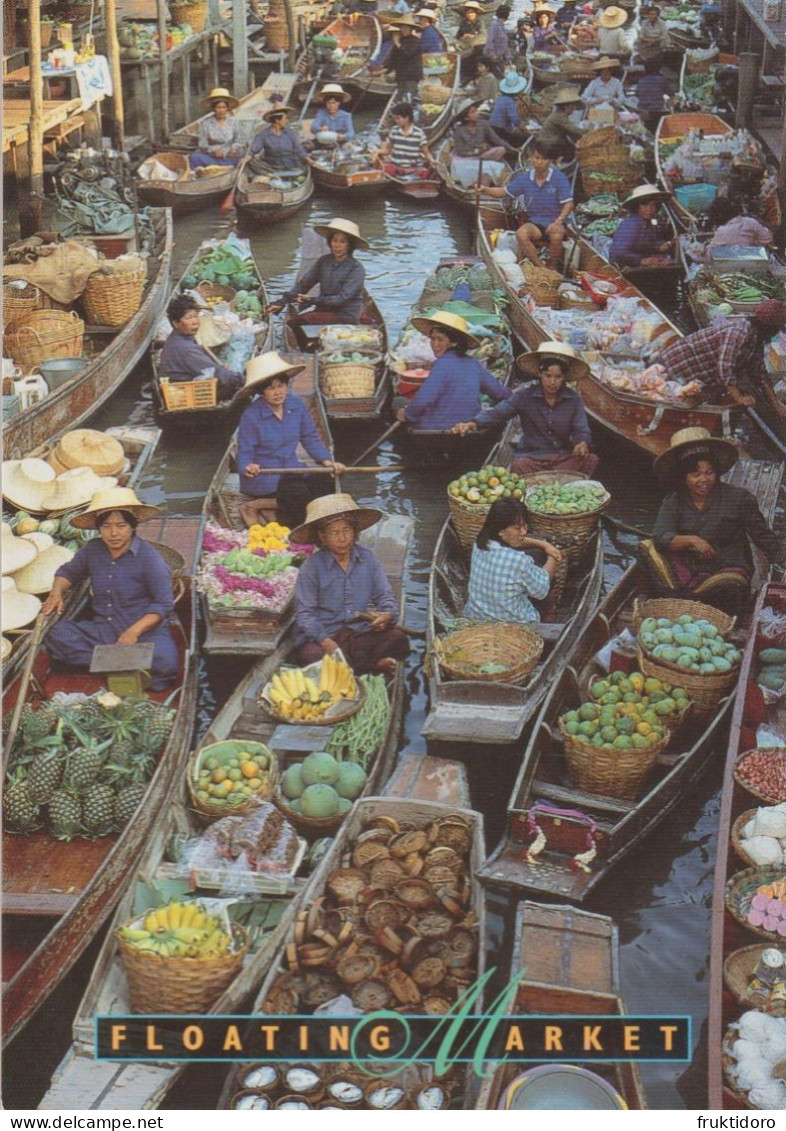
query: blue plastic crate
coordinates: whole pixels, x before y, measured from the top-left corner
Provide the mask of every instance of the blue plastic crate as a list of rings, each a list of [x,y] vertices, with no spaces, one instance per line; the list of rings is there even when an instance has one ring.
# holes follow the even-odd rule
[[[674,194],[677,200],[684,208],[693,213],[699,213],[707,210],[713,202],[718,192],[718,187],[712,184],[701,182],[675,187]]]

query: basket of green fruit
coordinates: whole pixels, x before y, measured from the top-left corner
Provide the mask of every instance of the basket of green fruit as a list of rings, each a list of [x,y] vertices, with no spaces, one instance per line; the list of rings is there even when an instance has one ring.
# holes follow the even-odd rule
[[[299,833],[312,839],[329,835],[337,830],[351,809],[353,803],[364,791],[368,779],[365,769],[357,762],[338,760],[325,750],[308,754],[302,763],[294,762],[287,767],[276,789],[273,801]]]
[[[500,498],[511,498],[523,500],[527,485],[524,478],[504,467],[489,465],[477,471],[467,472],[447,486],[448,502],[451,520],[462,548],[470,549],[482,527],[492,503]]]
[[[250,810],[257,801],[272,798],[278,779],[277,759],[263,743],[243,740],[225,740],[194,751],[189,758],[187,766],[187,783],[193,809],[204,819],[211,821],[230,815],[242,814]]]
[[[544,641],[535,630],[525,625],[496,622],[492,624],[472,625],[435,638],[433,646],[434,654],[444,676],[454,679],[516,684],[524,682],[533,671],[543,651]]]
[[[576,565],[583,549],[598,529],[601,513],[611,497],[601,483],[564,474],[544,473],[544,482],[534,482],[530,476],[525,501],[528,517],[528,532],[531,536],[545,538],[562,550],[570,565]]]

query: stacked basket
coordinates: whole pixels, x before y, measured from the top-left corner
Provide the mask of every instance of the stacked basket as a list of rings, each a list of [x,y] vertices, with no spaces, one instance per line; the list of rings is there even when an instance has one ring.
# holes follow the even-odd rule
[[[208,0],[195,0],[191,3],[179,3],[175,0],[170,0],[169,7],[170,13],[173,23],[177,25],[188,24],[196,35],[205,29],[208,12]]]
[[[320,386],[324,395],[330,399],[359,398],[368,398],[374,395],[377,370],[382,360],[382,355],[375,352],[367,352],[363,361],[351,362],[336,360],[337,355],[333,354],[324,355],[320,367]]]
[[[448,502],[450,518],[460,544],[466,551],[471,549],[485,522],[491,503],[472,503],[460,498],[452,496],[448,490]]]
[[[576,149],[584,192],[587,196],[614,192],[625,195],[642,181],[642,168],[631,160],[629,145],[623,141],[617,127],[609,126],[591,131],[577,142]]]
[[[85,312],[89,322],[99,325],[118,327],[126,325],[141,305],[146,278],[146,264],[140,257],[132,256],[127,261],[120,259],[106,263],[89,277],[82,296]]]
[[[65,311],[38,309],[23,315],[8,325],[4,334],[3,347],[4,355],[9,356],[27,373],[35,365],[48,360],[81,356],[84,336],[84,323],[74,311]]]
[[[626,801],[637,801],[642,794],[647,780],[660,755],[665,749],[670,739],[669,732],[657,743],[643,749],[619,750],[596,746],[579,736],[568,734],[560,719],[559,728],[566,759],[575,783],[581,790]]]

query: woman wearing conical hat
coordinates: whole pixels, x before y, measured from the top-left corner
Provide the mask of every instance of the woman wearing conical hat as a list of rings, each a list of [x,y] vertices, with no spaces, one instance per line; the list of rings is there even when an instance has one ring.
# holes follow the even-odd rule
[[[289,124],[290,119],[294,119],[298,113],[293,107],[277,104],[263,115],[263,120],[266,124],[254,137],[249,148],[249,157],[248,168],[254,176],[265,176],[274,175],[277,171],[305,168],[308,160],[308,155],[298,136]]]
[[[629,214],[617,226],[609,251],[609,260],[621,267],[632,267],[665,265],[674,261],[668,253],[674,248],[672,240],[663,240],[662,234],[653,224],[661,203],[670,196],[653,185],[639,185],[623,203]]]
[[[197,149],[188,157],[192,170],[212,165],[235,166],[246,148],[238,134],[236,122],[231,113],[238,106],[238,100],[225,88],[216,86],[204,100],[203,104],[212,112],[200,120],[197,145]]]
[[[355,249],[369,247],[355,222],[338,217],[322,225],[315,225],[314,231],[328,240],[329,252],[319,257],[314,264],[299,276],[296,282],[298,289],[285,292],[280,301],[270,306],[270,313],[278,313],[286,303],[316,307],[312,312],[297,316],[298,321],[313,324],[348,323],[359,324],[362,310],[365,269],[354,257]],[[310,297],[308,293],[315,286],[319,286],[319,295]]]
[[[318,96],[321,104],[312,121],[310,129],[312,137],[321,145],[319,134],[326,131],[336,134],[336,140],[340,144],[355,138],[355,132],[352,114],[342,107],[351,100],[351,96],[338,83],[327,83]]]

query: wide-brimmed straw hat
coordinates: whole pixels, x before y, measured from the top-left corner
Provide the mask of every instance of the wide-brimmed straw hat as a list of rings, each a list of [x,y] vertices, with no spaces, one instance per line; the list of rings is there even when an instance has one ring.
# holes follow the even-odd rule
[[[236,399],[248,397],[252,392],[262,392],[267,384],[273,379],[277,377],[287,381],[304,370],[306,365],[289,363],[276,351],[268,351],[250,360],[247,364],[245,370],[245,384],[235,395]]]
[[[512,95],[523,92],[527,86],[527,81],[525,77],[515,72],[508,72],[499,84],[499,91],[503,93]]]
[[[418,31],[420,30],[418,25],[414,17],[411,13],[407,13],[398,17],[397,17],[393,26],[393,31],[405,26],[406,26]]]
[[[598,19],[599,24],[603,27],[609,29],[614,29],[622,26],[626,22],[628,17],[626,11],[616,6],[610,6],[601,13]]]
[[[349,236],[354,240],[357,246],[363,249],[368,249],[369,245],[367,240],[362,237],[358,225],[352,221],[340,218],[332,219],[325,224],[315,225],[313,230],[328,241],[331,235],[338,232]]]
[[[475,0],[465,0],[465,2],[460,5],[461,10],[467,11],[468,10],[473,10],[479,12],[483,12],[483,6]]]
[[[711,455],[721,474],[729,470],[737,461],[739,454],[735,444],[728,440],[711,436],[709,430],[703,427],[690,427],[679,430],[672,435],[669,449],[656,459],[653,466],[655,477],[664,488],[674,490],[682,485],[683,476],[680,471],[680,462],[691,456]]]
[[[3,576],[0,588],[1,598],[1,613],[0,617],[2,633],[24,627],[36,619],[41,609],[41,602],[39,598],[31,594],[18,592],[14,578],[9,576]]]
[[[53,483],[51,494],[44,498],[42,504],[47,511],[64,511],[74,509],[88,503],[96,492],[117,487],[117,478],[97,476],[91,467],[76,467],[59,474]]]
[[[623,202],[623,206],[627,207],[636,206],[646,201],[655,200],[662,202],[669,198],[670,194],[651,184],[645,184],[636,187]]]
[[[480,344],[479,340],[470,332],[467,321],[462,317],[449,311],[439,310],[429,317],[417,317],[412,319],[412,325],[427,337],[433,329],[441,329],[446,330],[452,335],[457,335],[461,338],[468,349],[476,349]]]
[[[536,21],[541,14],[545,14],[549,16],[552,21],[556,16],[556,12],[553,10],[545,6],[538,6],[531,12],[532,19]]]
[[[270,123],[273,117],[282,113],[289,117],[293,117],[297,115],[297,110],[290,106],[283,104],[277,104],[262,115],[264,121]]]
[[[16,536],[13,532],[4,530],[0,544],[1,566],[3,575],[12,574],[32,562],[38,554],[35,544],[23,538]]]
[[[567,380],[576,381],[589,372],[589,366],[577,354],[573,348],[565,343],[551,340],[543,342],[534,350],[521,355],[516,358],[517,367],[523,372],[535,376],[540,376],[540,366],[544,359],[556,359],[566,364],[567,368]]]
[[[223,87],[215,87],[210,92],[202,101],[202,105],[208,108],[212,106],[214,102],[223,101],[228,103],[231,110],[239,105],[239,99],[232,95],[228,89]]]
[[[161,514],[161,507],[140,503],[133,489],[125,487],[114,487],[96,492],[91,499],[89,507],[71,519],[71,525],[81,529],[96,529],[96,518],[102,513],[125,510],[131,512],[140,524]]]
[[[333,97],[338,99],[343,103],[351,101],[351,96],[348,92],[344,91],[340,84],[336,83],[328,83],[319,93],[317,97],[319,101],[323,102],[329,97]]]
[[[552,106],[567,105],[577,103],[581,103],[581,91],[577,88],[560,88],[552,100]]]
[[[75,552],[59,545],[52,546],[38,554],[31,563],[14,573],[13,578],[18,591],[22,593],[39,595],[48,594],[52,587],[56,571],[64,564],[72,559]]]
[[[289,542],[317,544],[318,524],[328,519],[335,519],[351,515],[357,531],[365,530],[378,522],[383,517],[383,512],[375,508],[360,507],[348,493],[335,493],[313,499],[307,506],[305,522],[291,531],[289,537]]]
[[[2,495],[17,508],[29,511],[43,512],[45,509],[42,504],[44,497],[51,493],[52,487],[56,474],[53,468],[44,460],[35,458],[29,458],[20,460],[4,460],[2,464]]]
[[[126,456],[122,444],[116,437],[95,429],[83,428],[65,433],[55,447],[54,451],[61,470],[79,467],[90,467],[98,476],[116,476],[123,470],[126,464]]]
[[[591,69],[596,70],[612,69],[621,67],[621,62],[617,59],[607,56],[603,56],[594,63],[592,64]]]
[[[480,106],[485,99],[471,98],[465,98],[458,106],[451,120],[451,124],[455,124],[462,119],[469,109]]]
[[[426,18],[436,22],[438,19],[438,13],[432,9],[426,8],[418,9],[414,14],[416,19],[419,18]]]

